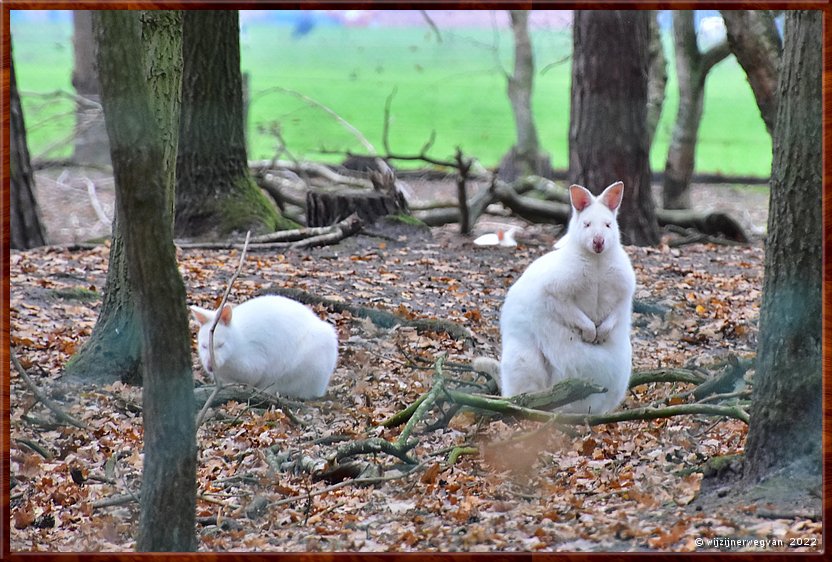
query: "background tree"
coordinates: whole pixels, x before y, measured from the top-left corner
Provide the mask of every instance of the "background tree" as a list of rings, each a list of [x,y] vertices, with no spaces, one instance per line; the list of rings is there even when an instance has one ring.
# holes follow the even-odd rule
[[[142,384],[141,339],[135,311],[135,299],[127,279],[127,267],[122,230],[117,213],[113,220],[112,237],[105,290],[98,319],[89,338],[66,365],[65,372],[68,376],[98,383],[110,382],[117,380],[132,384]],[[162,168],[168,176],[165,185],[170,186],[168,208],[173,209],[173,191],[178,127],[182,61],[181,50],[181,11],[154,11],[139,12],[144,50],[143,58],[145,79],[152,95],[150,100],[157,124],[164,133]]]
[[[764,281],[750,427],[746,447],[745,477],[755,481],[783,467],[791,468],[785,475],[797,487],[804,478],[819,493],[821,470],[822,400],[822,273],[823,237],[821,209],[822,169],[822,11],[787,11],[785,23],[783,62],[777,92],[779,101],[775,123]]]
[[[34,182],[27,142],[24,118],[17,89],[14,62],[10,54],[10,217],[10,247],[16,249],[28,249],[46,244],[45,235],[39,215],[39,209],[34,194]]]
[[[265,232],[297,225],[280,216],[274,204],[269,201],[250,176],[246,153],[243,120],[238,11],[189,10],[185,12],[183,35],[183,84],[179,147],[176,173],[177,177],[175,232],[177,236],[208,239],[225,237],[232,232]]]
[[[510,10],[509,14],[514,40],[514,65],[512,75],[506,74],[508,95],[513,114],[516,133],[516,143],[502,159],[499,165],[499,177],[505,181],[513,181],[519,177],[534,175],[545,177],[553,177],[553,172],[549,155],[541,150],[532,110],[533,79],[535,70],[532,47],[528,27],[529,10]]]
[[[782,49],[782,43],[775,24],[775,13],[768,10],[722,10],[721,14],[725,23],[728,45],[745,72],[769,134],[772,134],[777,111],[777,102],[778,72],[780,65]]]
[[[657,20],[657,11],[651,11],[649,19],[649,58],[647,112],[648,146],[651,146],[661,115],[665,98],[667,79],[667,64],[662,40],[660,27]]]
[[[73,161],[84,164],[110,165],[110,158],[107,134],[101,109],[98,75],[95,65],[94,43],[92,29],[92,13],[87,10],[74,10],[73,15],[73,48],[74,60],[71,81],[79,97],[76,106],[76,116]]]
[[[687,209],[691,207],[689,187],[694,168],[696,144],[703,111],[705,80],[711,69],[731,53],[726,41],[713,46],[703,53],[699,50],[694,21],[694,12],[690,10],[673,11],[673,36],[679,96],[679,104],[666,160],[663,187],[663,207],[667,209]]]
[[[569,139],[569,178],[571,182],[583,185],[596,194],[615,181],[622,180],[625,186],[625,196],[619,216],[622,238],[627,244],[650,245],[658,243],[659,235],[650,185],[651,181],[647,124],[647,92],[649,37],[649,11],[597,10],[577,10],[574,17],[572,82]]]
[[[140,523],[136,549],[143,551],[190,551],[196,548],[195,525],[196,457],[193,386],[185,288],[178,271],[171,233],[170,191],[173,187],[171,175],[160,164],[165,159],[165,135],[171,131],[171,122],[160,128],[156,108],[163,104],[150,102],[156,95],[148,87],[144,68],[135,62],[143,59],[139,11],[97,11],[94,16],[103,104],[110,143],[116,189],[116,206],[127,270],[127,280],[135,300],[135,311],[141,342],[144,385],[143,396],[144,458]],[[172,26],[182,19],[169,11],[165,25]],[[150,52],[168,52],[167,46],[153,44]],[[178,95],[178,89],[173,82],[169,95]],[[180,75],[171,67],[165,67],[176,76]],[[151,31],[154,41],[160,37]]]

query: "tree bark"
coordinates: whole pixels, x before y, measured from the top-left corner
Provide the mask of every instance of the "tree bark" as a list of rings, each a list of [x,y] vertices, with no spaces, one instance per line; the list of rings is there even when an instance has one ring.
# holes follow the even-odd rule
[[[98,75],[95,65],[95,58],[92,28],[92,12],[87,10],[73,10],[73,43],[74,63],[71,80],[73,86],[78,96],[90,100],[90,104],[78,103],[76,109],[76,117],[73,161],[80,163],[87,163],[99,165],[110,165],[109,145],[104,120],[104,116],[100,106],[100,96]]]
[[[774,125],[777,112],[777,98],[778,76],[782,54],[782,44],[774,20],[774,14],[767,10],[722,10],[721,14],[725,23],[728,43],[737,60],[745,71],[763,120],[769,133],[773,134]]]
[[[143,402],[144,458],[140,521],[136,548],[140,551],[192,551],[196,549],[195,523],[196,455],[193,386],[185,289],[178,271],[171,233],[172,216],[169,207],[172,176],[162,166],[173,123],[171,117],[159,127],[159,101],[151,102],[152,95],[141,63],[143,54],[139,11],[101,11],[94,14],[103,103],[110,142],[116,188],[116,205],[127,267],[127,282],[135,298],[135,309],[141,340],[144,381]],[[178,19],[173,13],[162,16],[174,35]],[[169,84],[176,89],[176,69],[157,61],[171,76]],[[167,48],[151,44],[149,53],[168,52]]]
[[[529,10],[510,10],[509,12],[514,41],[514,66],[512,75],[507,75],[507,91],[513,114],[516,133],[516,143],[500,162],[499,169],[499,177],[504,181],[513,181],[519,177],[534,175],[550,178],[553,174],[549,154],[541,152],[532,110],[532,98],[534,71],[533,53],[528,28]]]
[[[118,214],[114,218],[106,284],[102,306],[91,336],[65,366],[65,375],[88,383],[105,384],[118,380],[128,384],[142,385],[141,344],[135,309],[135,299],[127,279],[127,266],[123,235]],[[156,124],[166,133],[161,166],[167,175],[165,185],[171,186],[167,193],[169,210],[173,210],[173,193],[181,86],[181,11],[141,11],[141,30],[144,49],[144,75],[152,95],[150,101]]]
[[[822,146],[822,11],[789,11],[786,16],[783,55],[778,88],[778,106],[773,141],[773,157],[763,297],[760,315],[759,338],[750,425],[746,448],[745,478],[755,481],[779,468],[791,466],[788,477],[806,475],[795,467],[800,466],[820,485],[821,468],[822,390],[821,344],[822,340],[822,275],[823,237],[821,208],[822,170],[821,150]]]
[[[667,79],[667,64],[659,26],[657,20],[657,11],[651,11],[649,19],[649,59],[647,109],[648,148],[652,143],[660,119],[665,98]]]
[[[694,169],[696,144],[703,111],[705,79],[711,68],[731,53],[726,42],[714,46],[704,53],[699,52],[694,24],[694,12],[690,10],[673,11],[673,30],[679,97],[679,105],[666,161],[663,188],[663,208],[668,209],[687,209],[691,208],[690,191],[690,184]]]
[[[14,249],[27,249],[45,245],[45,233],[40,219],[38,205],[34,195],[34,181],[28,148],[24,118],[17,89],[13,57],[10,56],[10,219],[10,246]]]
[[[659,235],[652,196],[647,123],[647,81],[648,73],[649,15],[647,11],[598,10],[576,10],[574,20],[572,82],[569,139],[569,177],[571,182],[583,185],[596,194],[615,181],[622,180],[625,186],[625,195],[619,214],[619,224],[624,244],[653,245],[658,243]]]
[[[177,169],[175,233],[177,237],[208,239],[226,238],[231,233],[251,230],[256,234],[298,226],[280,216],[275,206],[261,191],[252,179],[247,165],[243,120],[238,11],[187,10],[184,17],[182,105]]]

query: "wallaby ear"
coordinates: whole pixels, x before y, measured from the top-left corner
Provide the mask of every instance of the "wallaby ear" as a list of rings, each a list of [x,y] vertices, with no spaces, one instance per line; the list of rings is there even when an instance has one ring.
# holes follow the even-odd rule
[[[191,306],[190,308],[193,318],[201,325],[206,324],[213,316],[213,312],[196,306]]]
[[[581,186],[572,184],[569,189],[571,202],[573,207],[577,212],[581,212],[591,204],[594,198],[589,190]]]
[[[622,202],[624,191],[624,185],[622,181],[617,181],[606,188],[603,193],[599,196],[599,200],[612,211],[615,212]]]
[[[226,304],[222,310],[220,314],[220,322],[226,326],[230,324],[232,315],[232,309],[231,305]]]

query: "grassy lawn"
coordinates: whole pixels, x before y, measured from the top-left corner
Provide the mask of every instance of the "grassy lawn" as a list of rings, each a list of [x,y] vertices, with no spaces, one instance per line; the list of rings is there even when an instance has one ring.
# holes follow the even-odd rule
[[[443,159],[451,156],[456,146],[493,167],[514,141],[513,123],[502,68],[509,69],[513,55],[508,31],[497,36],[489,29],[443,30],[441,44],[427,28],[363,28],[319,27],[306,36],[291,38],[291,27],[249,24],[241,39],[242,68],[250,75],[251,103],[249,117],[250,158],[272,158],[279,143],[274,131],[279,130],[292,156],[334,162],[342,157],[321,152],[329,150],[364,151],[360,142],[326,111],[289,93],[295,91],[327,107],[354,126],[381,152],[384,102],[394,89],[389,136],[392,151],[416,154],[434,131],[437,138],[429,154]],[[73,123],[72,103],[67,97],[42,95],[62,90],[71,91],[70,77],[72,61],[70,24],[13,22],[12,29],[15,62],[33,156],[68,156]],[[697,153],[698,172],[768,176],[771,160],[771,145],[744,74],[732,57],[717,65],[707,82],[704,114]],[[535,76],[534,108],[542,144],[552,155],[555,168],[566,168],[569,109],[570,65],[571,33],[543,29],[533,33],[537,68],[551,67]],[[677,103],[672,59],[667,70],[671,74],[663,115],[651,153],[653,170],[662,170]]]

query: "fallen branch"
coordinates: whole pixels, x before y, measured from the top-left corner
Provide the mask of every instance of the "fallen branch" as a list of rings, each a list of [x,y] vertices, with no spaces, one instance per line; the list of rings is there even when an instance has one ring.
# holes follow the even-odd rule
[[[349,312],[352,316],[371,320],[375,325],[388,330],[398,325],[415,328],[419,332],[444,332],[456,339],[472,338],[472,334],[467,328],[446,320],[438,319],[408,319],[384,310],[341,302],[311,294],[296,288],[273,286],[258,290],[256,294],[261,295],[274,294],[284,296],[308,305],[321,305],[336,312]]]
[[[226,249],[270,250],[279,249],[296,249],[335,244],[340,241],[359,232],[362,227],[362,220],[355,215],[351,215],[337,224],[325,227],[306,228],[277,232],[257,237],[265,242],[256,242],[246,245],[233,242],[217,243],[210,242],[204,243],[189,243],[179,242],[176,246],[182,249],[207,249],[211,250]]]
[[[15,348],[11,346],[10,353],[10,358],[15,368],[26,385],[35,395],[37,399],[53,413],[59,421],[76,427],[82,429],[90,429],[87,425],[65,412],[42,392],[32,380],[17,358]]]
[[[664,383],[673,382],[678,382],[694,384],[701,384],[709,378],[702,374],[692,370],[681,368],[673,368],[671,369],[658,369],[635,372],[630,376],[629,387],[631,389],[641,385],[656,382]]]

